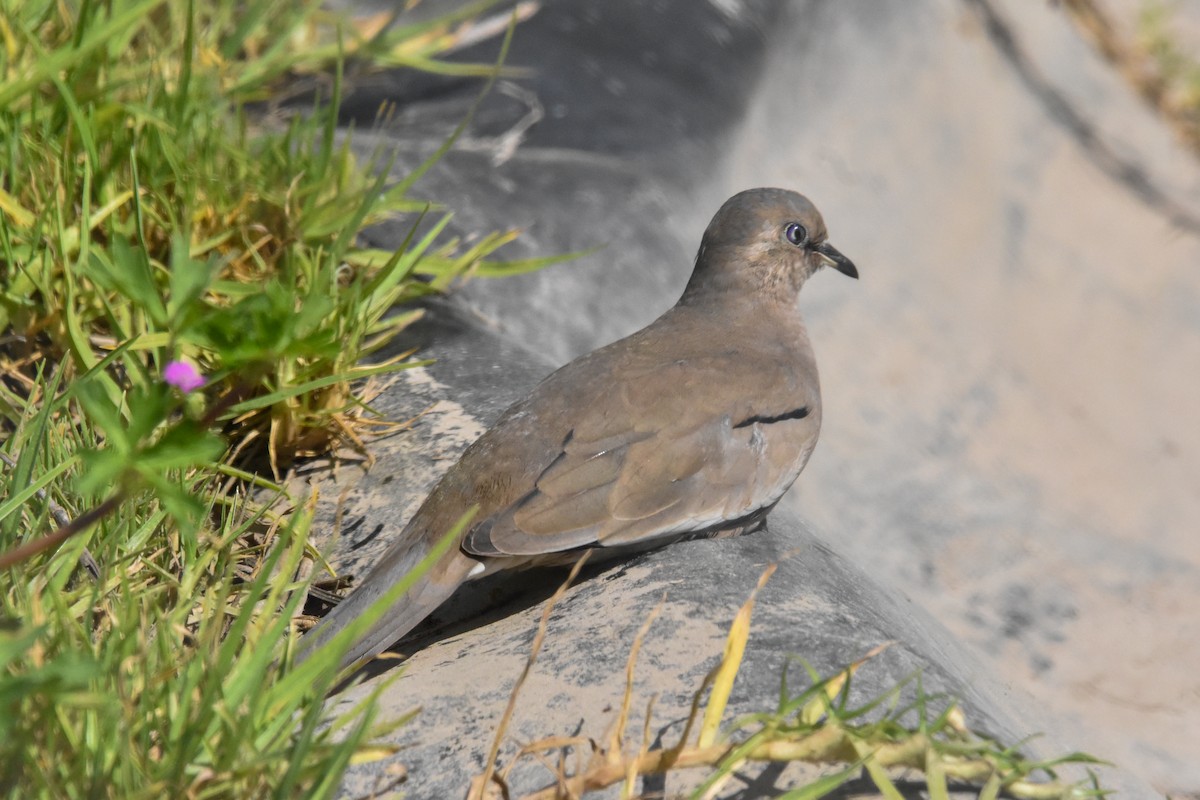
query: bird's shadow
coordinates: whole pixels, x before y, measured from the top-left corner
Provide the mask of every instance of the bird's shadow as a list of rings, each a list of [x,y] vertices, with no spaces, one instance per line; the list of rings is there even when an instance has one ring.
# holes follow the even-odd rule
[[[547,602],[568,578],[570,569],[564,565],[512,571],[508,570],[464,584],[432,614],[409,633],[385,649],[383,657],[370,661],[355,672],[350,679],[370,680],[400,666],[412,655],[437,643],[476,629],[484,627]],[[611,559],[585,564],[573,584],[585,583],[610,570],[623,570],[646,556],[639,552],[617,561]]]
[[[371,679],[400,665],[411,655],[444,640],[490,624],[546,602],[562,585],[569,574],[570,560],[563,565],[500,571],[490,576],[461,585],[449,599],[414,629],[384,651],[385,657],[371,661],[359,668],[350,678]],[[588,559],[575,580],[576,584],[585,583],[604,573],[613,572],[612,577],[619,577],[626,570],[664,547],[686,540],[739,537],[767,528],[767,515],[773,506],[758,511],[735,523],[727,523],[666,541],[650,542],[611,548],[595,548],[588,551]],[[349,679],[335,690],[340,692],[348,683]]]

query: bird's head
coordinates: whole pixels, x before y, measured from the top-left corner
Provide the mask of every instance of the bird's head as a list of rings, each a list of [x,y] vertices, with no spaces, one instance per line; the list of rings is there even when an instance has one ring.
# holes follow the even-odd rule
[[[706,229],[696,260],[695,268],[684,297],[743,290],[778,294],[792,300],[809,276],[824,266],[831,266],[846,275],[857,279],[858,273],[854,264],[829,243],[823,219],[813,204],[803,195],[784,189],[760,188],[740,192],[725,202]]]

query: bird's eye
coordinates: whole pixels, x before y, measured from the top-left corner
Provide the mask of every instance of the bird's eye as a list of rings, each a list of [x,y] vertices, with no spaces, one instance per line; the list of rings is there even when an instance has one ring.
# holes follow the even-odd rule
[[[788,223],[785,229],[785,235],[789,242],[800,247],[808,242],[808,233],[805,227],[798,223]]]

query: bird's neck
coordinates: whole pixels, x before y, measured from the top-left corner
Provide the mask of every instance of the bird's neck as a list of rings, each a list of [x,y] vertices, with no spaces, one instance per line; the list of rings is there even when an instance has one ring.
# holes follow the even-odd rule
[[[741,285],[715,286],[710,284],[696,285],[689,284],[673,310],[683,313],[687,317],[698,317],[708,321],[725,320],[724,324],[733,324],[748,320],[764,321],[774,326],[790,327],[792,323],[801,324],[795,293],[771,291],[761,286],[749,287]]]
[[[785,263],[778,263],[763,253],[748,252],[745,247],[729,247],[705,243],[698,252],[692,275],[680,300],[680,304],[689,305],[713,304],[727,305],[735,302],[737,298],[744,298],[758,305],[774,305],[781,309],[795,309],[799,292],[808,275],[800,273]]]
[[[783,276],[771,275],[759,275],[749,279],[745,276],[729,272],[720,272],[692,278],[677,303],[682,306],[738,311],[746,309],[757,309],[761,312],[796,313],[799,289]]]

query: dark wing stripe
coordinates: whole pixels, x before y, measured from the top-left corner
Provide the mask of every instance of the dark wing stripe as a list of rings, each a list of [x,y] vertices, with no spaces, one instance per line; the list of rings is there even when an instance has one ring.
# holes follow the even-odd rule
[[[770,424],[782,421],[802,419],[808,416],[810,412],[809,407],[805,406],[784,413],[779,415],[771,416],[755,415],[747,418],[733,425],[733,429],[747,427],[755,423]]]

